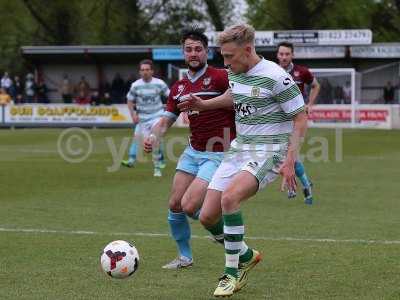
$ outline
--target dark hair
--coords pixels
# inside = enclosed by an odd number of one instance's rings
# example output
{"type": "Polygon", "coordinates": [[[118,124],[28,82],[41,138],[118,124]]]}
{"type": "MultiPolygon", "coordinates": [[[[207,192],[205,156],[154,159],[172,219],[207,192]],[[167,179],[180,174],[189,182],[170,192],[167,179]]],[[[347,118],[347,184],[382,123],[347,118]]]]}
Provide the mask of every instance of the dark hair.
{"type": "Polygon", "coordinates": [[[153,69],[153,61],[150,59],[143,59],[145,60],[141,60],[139,63],[139,68],[144,64],[148,65],[152,68],[150,69],[153,69]]]}
{"type": "Polygon", "coordinates": [[[294,52],[294,48],[293,43],[286,41],[282,41],[284,42],[280,42],[277,46],[277,48],[278,50],[280,46],[286,47],[291,49],[292,53],[294,52]]]}
{"type": "Polygon", "coordinates": [[[206,49],[207,47],[208,49],[208,39],[206,35],[204,33],[204,29],[197,27],[194,26],[183,30],[182,34],[181,43],[183,45],[187,39],[191,39],[196,41],[200,41],[206,49]]]}

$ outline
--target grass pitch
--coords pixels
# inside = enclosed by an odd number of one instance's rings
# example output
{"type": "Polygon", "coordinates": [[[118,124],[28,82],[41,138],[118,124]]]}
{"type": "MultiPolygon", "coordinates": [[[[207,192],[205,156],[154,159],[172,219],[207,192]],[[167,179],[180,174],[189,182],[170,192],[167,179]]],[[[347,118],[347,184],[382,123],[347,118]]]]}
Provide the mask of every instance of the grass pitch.
{"type": "MultiPolygon", "coordinates": [[[[113,172],[113,155],[126,143],[130,133],[128,129],[103,129],[87,130],[92,142],[92,148],[86,160],[76,163],[67,162],[58,149],[72,153],[72,159],[80,159],[85,152],[86,142],[79,138],[72,139],[69,145],[57,145],[63,129],[21,129],[0,131],[0,299],[213,299],[212,294],[224,265],[223,248],[205,238],[206,233],[197,222],[192,222],[194,267],[188,270],[174,271],[164,270],[160,267],[176,255],[175,243],[168,237],[167,201],[176,162],[169,162],[162,178],[153,178],[151,162],[141,163],[132,169],[120,169],[113,172]],[[118,239],[133,241],[141,256],[138,272],[131,278],[124,280],[113,280],[101,272],[99,260],[101,250],[109,242],[118,239]]],[[[399,186],[400,148],[400,131],[348,130],[341,131],[312,129],[308,134],[308,140],[303,151],[307,171],[315,185],[315,205],[305,206],[300,195],[294,200],[288,200],[285,194],[279,192],[279,182],[275,183],[243,205],[248,244],[263,252],[264,259],[251,273],[248,285],[232,299],[400,299],[400,190],[399,186]]],[[[168,140],[181,140],[187,135],[187,130],[173,129],[168,136],[168,140]]],[[[177,155],[182,151],[183,145],[178,142],[169,150],[177,155]]]]}

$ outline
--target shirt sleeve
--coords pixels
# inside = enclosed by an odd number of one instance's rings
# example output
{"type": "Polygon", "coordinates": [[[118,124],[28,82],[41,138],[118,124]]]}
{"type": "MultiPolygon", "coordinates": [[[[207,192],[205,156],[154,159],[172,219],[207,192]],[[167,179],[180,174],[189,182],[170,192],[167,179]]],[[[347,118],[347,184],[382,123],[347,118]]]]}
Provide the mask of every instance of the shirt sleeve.
{"type": "Polygon", "coordinates": [[[177,84],[174,84],[172,88],[171,87],[171,92],[169,93],[167,102],[166,109],[164,112],[163,116],[167,117],[173,120],[176,120],[178,117],[180,113],[180,111],[177,106],[177,100],[173,98],[175,97],[173,96],[177,94],[177,84]]]}
{"type": "Polygon", "coordinates": [[[310,70],[308,68],[304,68],[304,82],[309,85],[314,81],[314,77],[310,70]]]}
{"type": "Polygon", "coordinates": [[[163,80],[161,84],[162,86],[162,95],[167,98],[168,98],[169,94],[170,94],[170,90],[167,85],[163,80]]]}
{"type": "Polygon", "coordinates": [[[289,74],[285,74],[280,77],[276,83],[273,91],[274,97],[277,101],[283,110],[289,117],[293,118],[295,115],[304,110],[304,100],[299,88],[292,78],[289,74]]]}
{"type": "Polygon", "coordinates": [[[132,84],[129,91],[128,92],[126,96],[126,99],[129,101],[135,102],[136,100],[136,98],[135,87],[133,83],[132,84]]]}

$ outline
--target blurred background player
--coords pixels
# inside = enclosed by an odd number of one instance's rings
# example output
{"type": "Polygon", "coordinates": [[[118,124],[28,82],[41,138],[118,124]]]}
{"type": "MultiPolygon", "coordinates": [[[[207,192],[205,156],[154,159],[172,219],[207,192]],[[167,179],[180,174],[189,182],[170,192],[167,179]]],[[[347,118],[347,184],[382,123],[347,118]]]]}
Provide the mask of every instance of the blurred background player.
{"type": "MultiPolygon", "coordinates": [[[[141,144],[144,139],[149,136],[152,128],[160,119],[164,112],[162,97],[168,97],[170,92],[168,87],[163,80],[153,77],[153,73],[154,73],[152,60],[147,59],[141,61],[139,65],[139,73],[141,78],[132,83],[131,87],[127,95],[127,103],[134,124],[136,125],[132,144],[129,150],[129,159],[121,162],[122,165],[128,167],[133,167],[137,157],[138,144],[141,144]]],[[[162,151],[162,144],[156,151],[153,151],[154,175],[156,177],[162,176],[161,169],[165,167],[165,164],[162,151]]]]}
{"type": "MultiPolygon", "coordinates": [[[[277,57],[280,66],[290,74],[298,86],[303,96],[306,103],[306,111],[310,112],[315,102],[320,90],[320,86],[316,78],[315,78],[307,67],[293,63],[294,53],[294,48],[292,43],[286,42],[282,42],[278,44],[277,57]],[[310,92],[308,97],[306,96],[305,89],[305,85],[310,85],[310,92]]],[[[312,186],[311,182],[306,174],[304,166],[301,161],[297,160],[295,164],[295,171],[296,175],[300,180],[303,186],[304,200],[306,204],[313,204],[312,186]]],[[[292,198],[297,195],[294,191],[288,190],[288,197],[292,198]]]]}
{"type": "MultiPolygon", "coordinates": [[[[193,264],[192,252],[190,243],[191,231],[187,216],[197,219],[209,184],[224,155],[223,151],[228,149],[231,140],[235,138],[234,112],[232,108],[211,110],[204,112],[189,111],[188,116],[191,135],[189,139],[189,143],[180,158],[176,168],[176,173],[173,180],[169,203],[168,221],[173,239],[177,242],[179,253],[177,258],[162,267],[166,269],[176,269],[188,267],[193,264]]],[[[214,68],[207,65],[208,39],[201,29],[190,29],[184,33],[181,42],[183,48],[184,58],[188,68],[185,78],[176,82],[172,87],[167,103],[167,107],[164,117],[153,127],[152,132],[159,140],[171,126],[179,116],[180,111],[177,107],[178,103],[189,99],[191,94],[197,95],[202,101],[222,94],[229,88],[227,70],[214,68]]],[[[223,225],[222,220],[213,226],[207,229],[217,241],[223,242],[223,225]]],[[[149,137],[145,142],[145,151],[151,151],[154,143],[149,137]]]]}

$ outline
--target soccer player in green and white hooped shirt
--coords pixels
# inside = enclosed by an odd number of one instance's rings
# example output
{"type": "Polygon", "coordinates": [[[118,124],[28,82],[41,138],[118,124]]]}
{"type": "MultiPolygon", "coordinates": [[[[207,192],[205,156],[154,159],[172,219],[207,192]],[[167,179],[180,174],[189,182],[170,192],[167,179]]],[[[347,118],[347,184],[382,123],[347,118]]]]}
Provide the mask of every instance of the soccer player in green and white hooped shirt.
{"type": "Polygon", "coordinates": [[[221,96],[202,102],[193,94],[191,99],[178,105],[180,109],[205,110],[232,106],[232,102],[235,108],[237,137],[232,141],[230,150],[215,173],[209,185],[200,215],[200,221],[207,228],[216,223],[222,214],[224,223],[225,267],[223,274],[214,293],[217,297],[231,296],[247,283],[248,273],[261,259],[260,252],[247,247],[243,240],[244,234],[244,224],[240,207],[242,203],[274,180],[280,173],[283,178],[281,189],[285,187],[296,191],[296,183],[294,165],[297,158],[301,139],[305,134],[307,118],[304,109],[304,101],[299,89],[289,74],[275,63],[259,57],[255,51],[254,40],[255,31],[250,25],[242,24],[229,27],[218,36],[224,63],[230,70],[229,79],[231,88],[221,96]]]}
{"type": "MultiPolygon", "coordinates": [[[[139,71],[141,78],[132,83],[131,87],[126,97],[130,113],[134,124],[136,124],[134,138],[129,151],[129,159],[121,162],[122,165],[128,167],[132,167],[136,161],[137,155],[137,145],[149,136],[153,127],[160,119],[164,115],[164,110],[162,101],[162,97],[168,98],[170,90],[163,80],[153,77],[153,61],[146,59],[139,62],[139,71]]],[[[159,177],[161,176],[161,168],[165,167],[165,163],[163,158],[162,147],[157,151],[153,151],[154,176],[159,177]]]]}

